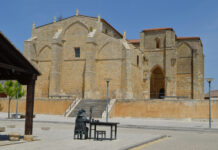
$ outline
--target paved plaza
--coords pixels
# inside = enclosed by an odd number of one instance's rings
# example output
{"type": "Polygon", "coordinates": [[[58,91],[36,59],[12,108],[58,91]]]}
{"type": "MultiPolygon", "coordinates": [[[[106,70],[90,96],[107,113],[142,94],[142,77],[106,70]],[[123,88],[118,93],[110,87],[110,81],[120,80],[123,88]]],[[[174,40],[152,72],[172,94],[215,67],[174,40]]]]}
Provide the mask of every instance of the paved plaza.
{"type": "MultiPolygon", "coordinates": [[[[7,135],[12,132],[20,133],[22,136],[24,133],[24,119],[7,119],[7,113],[0,113],[0,127],[6,127],[6,132],[0,132],[0,149],[7,150],[46,150],[65,150],[79,149],[108,150],[131,149],[129,148],[138,149],[147,149],[151,150],[158,149],[175,150],[185,149],[190,150],[196,149],[201,150],[210,148],[212,150],[217,150],[218,144],[217,140],[218,138],[218,121],[214,120],[212,123],[212,129],[208,129],[208,120],[199,120],[183,119],[179,120],[173,119],[148,119],[118,118],[112,118],[108,121],[115,122],[120,122],[118,129],[118,139],[110,141],[110,140],[99,141],[91,140],[74,140],[73,137],[75,118],[67,118],[62,116],[52,115],[39,115],[38,113],[34,119],[33,129],[34,141],[28,142],[22,140],[18,142],[11,142],[7,140],[7,135]]],[[[101,129],[106,130],[107,136],[109,136],[109,128],[104,127],[101,129]]],[[[105,119],[101,119],[99,120],[105,121],[105,119]]]]}

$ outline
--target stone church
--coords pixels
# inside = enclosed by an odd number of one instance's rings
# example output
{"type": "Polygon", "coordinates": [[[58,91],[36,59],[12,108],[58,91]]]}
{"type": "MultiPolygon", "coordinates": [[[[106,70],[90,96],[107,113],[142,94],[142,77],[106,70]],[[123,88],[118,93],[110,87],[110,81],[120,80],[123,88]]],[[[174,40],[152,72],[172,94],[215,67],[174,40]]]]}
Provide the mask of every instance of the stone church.
{"type": "Polygon", "coordinates": [[[56,21],[56,17],[52,23],[36,27],[33,23],[32,36],[24,42],[24,54],[42,74],[36,82],[35,97],[41,98],[64,97],[76,97],[86,99],[102,99],[106,98],[107,91],[106,80],[109,80],[109,92],[110,98],[125,99],[142,99],[177,98],[200,99],[204,99],[204,57],[202,44],[199,37],[178,37],[172,28],[161,28],[145,29],[140,32],[140,39],[127,40],[125,31],[122,35],[111,25],[105,20],[100,17],[92,17],[81,15],[77,12],[75,16],[56,21]]]}

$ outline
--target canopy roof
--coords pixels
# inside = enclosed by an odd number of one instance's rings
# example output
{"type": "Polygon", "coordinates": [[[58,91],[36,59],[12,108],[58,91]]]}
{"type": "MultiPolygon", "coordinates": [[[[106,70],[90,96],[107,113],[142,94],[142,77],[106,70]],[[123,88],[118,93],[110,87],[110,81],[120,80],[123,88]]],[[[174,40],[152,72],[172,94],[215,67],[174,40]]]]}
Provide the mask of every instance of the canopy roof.
{"type": "Polygon", "coordinates": [[[3,34],[4,33],[0,32],[0,80],[17,80],[22,84],[27,84],[34,75],[36,77],[41,74],[40,73],[21,53],[3,34]]]}

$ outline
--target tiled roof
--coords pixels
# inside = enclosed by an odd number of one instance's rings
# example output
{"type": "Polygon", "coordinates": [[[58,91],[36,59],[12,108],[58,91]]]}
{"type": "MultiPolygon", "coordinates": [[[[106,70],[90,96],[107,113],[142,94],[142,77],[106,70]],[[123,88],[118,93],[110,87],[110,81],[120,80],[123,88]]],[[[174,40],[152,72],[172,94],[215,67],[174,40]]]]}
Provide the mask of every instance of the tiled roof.
{"type": "Polygon", "coordinates": [[[132,40],[129,40],[127,41],[134,44],[135,43],[140,43],[140,40],[138,39],[130,39],[132,40]]]}
{"type": "Polygon", "coordinates": [[[152,29],[147,29],[143,30],[143,32],[154,31],[165,30],[169,30],[174,31],[173,28],[150,28],[152,29]]]}
{"type": "Polygon", "coordinates": [[[101,18],[102,23],[103,22],[112,28],[115,32],[121,36],[122,39],[123,37],[123,35],[115,29],[112,25],[108,23],[105,19],[101,18]]]}
{"type": "MultiPolygon", "coordinates": [[[[212,97],[218,97],[218,90],[214,90],[213,91],[212,90],[210,94],[211,96],[212,97]]],[[[206,92],[205,97],[209,97],[209,94],[207,93],[206,92]]]]}
{"type": "Polygon", "coordinates": [[[200,40],[200,37],[178,37],[175,39],[180,40],[184,40],[195,39],[200,40]]]}

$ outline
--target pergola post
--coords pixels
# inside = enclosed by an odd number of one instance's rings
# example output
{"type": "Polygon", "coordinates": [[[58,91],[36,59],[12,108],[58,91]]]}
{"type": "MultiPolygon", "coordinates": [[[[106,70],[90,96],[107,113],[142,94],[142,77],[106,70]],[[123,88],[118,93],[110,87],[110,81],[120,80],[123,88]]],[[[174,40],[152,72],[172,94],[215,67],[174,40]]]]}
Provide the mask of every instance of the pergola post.
{"type": "Polygon", "coordinates": [[[27,85],[27,89],[26,104],[26,112],[25,127],[25,135],[32,135],[33,123],[33,118],[34,102],[34,98],[35,82],[36,78],[37,77],[33,76],[30,81],[27,85]]]}

